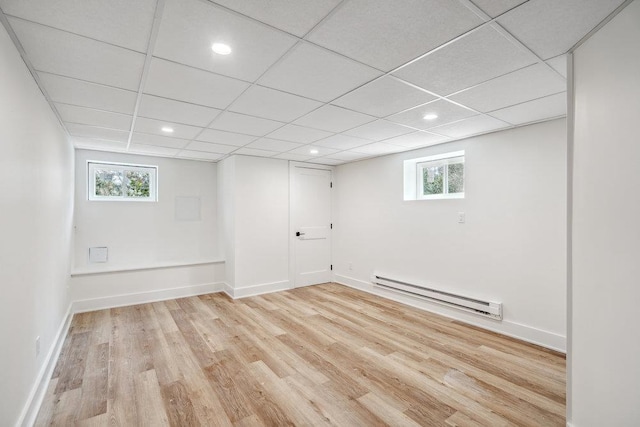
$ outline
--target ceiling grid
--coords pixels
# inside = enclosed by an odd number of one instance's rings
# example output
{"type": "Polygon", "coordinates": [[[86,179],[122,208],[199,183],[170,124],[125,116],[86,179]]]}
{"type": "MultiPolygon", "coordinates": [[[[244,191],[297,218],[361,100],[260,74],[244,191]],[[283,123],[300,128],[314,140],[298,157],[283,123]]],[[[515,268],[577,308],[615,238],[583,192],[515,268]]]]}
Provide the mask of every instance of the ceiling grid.
{"type": "Polygon", "coordinates": [[[57,1],[55,6],[45,0],[0,0],[0,18],[39,86],[76,148],[215,161],[237,153],[333,165],[417,148],[566,116],[566,51],[626,3],[622,0],[459,0],[452,2],[445,0],[312,0],[263,2],[258,0],[113,0],[57,1]],[[229,43],[232,53],[222,57],[210,49],[213,42],[229,43]]]}

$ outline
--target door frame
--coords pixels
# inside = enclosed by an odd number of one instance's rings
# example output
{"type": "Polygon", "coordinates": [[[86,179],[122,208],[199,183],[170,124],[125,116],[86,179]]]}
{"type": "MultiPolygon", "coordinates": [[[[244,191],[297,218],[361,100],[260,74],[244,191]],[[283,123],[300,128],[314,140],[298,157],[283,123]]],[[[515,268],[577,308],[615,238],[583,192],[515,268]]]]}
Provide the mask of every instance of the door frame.
{"type": "MultiPolygon", "coordinates": [[[[296,168],[302,168],[324,170],[330,171],[331,175],[331,181],[335,186],[335,167],[326,165],[300,162],[293,161],[289,161],[289,248],[289,280],[291,289],[296,289],[296,263],[295,238],[294,217],[294,198],[293,183],[296,168]]],[[[330,200],[331,206],[330,212],[331,216],[330,220],[333,222],[334,206],[334,199],[333,192],[331,192],[330,200]]],[[[331,232],[330,257],[331,263],[333,263],[333,235],[331,232]]],[[[333,272],[330,279],[333,280],[333,272]]]]}

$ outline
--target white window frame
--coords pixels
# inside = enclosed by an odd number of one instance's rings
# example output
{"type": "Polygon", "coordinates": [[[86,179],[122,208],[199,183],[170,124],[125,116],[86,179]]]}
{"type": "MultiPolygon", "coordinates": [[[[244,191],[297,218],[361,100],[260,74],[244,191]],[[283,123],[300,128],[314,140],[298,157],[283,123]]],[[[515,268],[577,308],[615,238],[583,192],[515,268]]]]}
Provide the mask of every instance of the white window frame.
{"type": "Polygon", "coordinates": [[[451,164],[465,163],[465,152],[462,150],[442,154],[412,159],[404,161],[404,200],[423,200],[446,199],[461,199],[465,197],[464,191],[459,193],[447,193],[448,189],[448,174],[447,167],[451,164]],[[445,166],[443,185],[443,189],[444,193],[438,194],[424,195],[423,182],[423,170],[427,167],[434,167],[437,166],[445,166]]]}
{"type": "Polygon", "coordinates": [[[89,201],[106,201],[129,202],[158,202],[158,167],[154,165],[149,165],[111,162],[87,160],[87,197],[89,201]],[[105,168],[106,166],[115,170],[122,170],[125,181],[123,184],[124,190],[122,196],[99,196],[95,194],[95,173],[96,169],[105,168]],[[150,172],[149,187],[149,197],[144,198],[140,197],[130,197],[126,195],[126,176],[125,171],[150,172]]]}
{"type": "Polygon", "coordinates": [[[416,164],[416,199],[419,200],[452,198],[464,198],[464,191],[457,193],[448,193],[448,166],[452,164],[464,164],[464,156],[460,156],[456,157],[452,157],[444,159],[425,161],[416,164]],[[424,181],[423,177],[425,168],[435,167],[439,167],[444,165],[443,182],[443,193],[424,195],[424,181]]]}

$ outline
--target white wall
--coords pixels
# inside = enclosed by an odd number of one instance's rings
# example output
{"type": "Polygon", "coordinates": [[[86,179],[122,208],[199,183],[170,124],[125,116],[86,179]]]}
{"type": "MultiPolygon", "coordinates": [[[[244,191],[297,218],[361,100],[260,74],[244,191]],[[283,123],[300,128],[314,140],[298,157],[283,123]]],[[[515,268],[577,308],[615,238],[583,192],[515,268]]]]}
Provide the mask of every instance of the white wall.
{"type": "Polygon", "coordinates": [[[339,166],[336,171],[333,265],[337,281],[367,290],[557,349],[565,349],[566,196],[566,120],[557,120],[408,152],[339,166]],[[465,149],[465,199],[414,201],[403,201],[403,160],[465,149]],[[500,322],[483,318],[372,287],[370,277],[374,271],[458,293],[501,302],[504,306],[504,320],[500,322]],[[458,224],[458,212],[466,212],[466,224],[458,224]]]}
{"type": "Polygon", "coordinates": [[[70,282],[74,312],[92,311],[102,309],[184,297],[222,291],[224,287],[225,275],[225,263],[220,261],[212,263],[114,272],[93,274],[82,274],[72,276],[70,282]]]}
{"type": "Polygon", "coordinates": [[[638,331],[638,305],[640,299],[640,224],[636,221],[640,216],[640,139],[638,135],[638,120],[640,112],[640,1],[636,0],[574,52],[575,115],[573,172],[572,311],[571,347],[570,420],[576,426],[640,426],[640,335],[638,331]]]}
{"type": "Polygon", "coordinates": [[[288,161],[284,160],[245,156],[234,156],[222,162],[224,187],[222,191],[225,214],[223,214],[225,227],[232,227],[225,239],[225,253],[228,259],[233,259],[233,268],[227,263],[228,290],[234,297],[239,297],[290,288],[289,273],[289,168],[288,161]],[[230,202],[234,206],[225,206],[230,202]]]}
{"type": "Polygon", "coordinates": [[[289,287],[289,166],[286,160],[239,156],[236,161],[235,194],[235,203],[236,289],[261,285],[284,286],[289,287]]]}
{"type": "Polygon", "coordinates": [[[224,281],[224,265],[220,261],[217,226],[217,168],[215,163],[82,150],[76,152],[74,266],[71,284],[72,300],[84,301],[79,307],[91,309],[144,301],[217,290],[217,285],[224,281]],[[154,165],[158,166],[158,203],[88,201],[87,196],[87,160],[154,165]],[[200,197],[200,221],[184,221],[176,218],[176,197],[200,197]],[[105,245],[109,250],[108,263],[88,263],[88,247],[105,245]],[[113,273],[112,270],[137,270],[151,268],[144,271],[113,273]],[[105,275],[89,274],[98,272],[105,272],[105,275]]]}
{"type": "Polygon", "coordinates": [[[218,258],[217,213],[216,201],[217,185],[216,163],[83,150],[78,150],[76,155],[75,230],[75,253],[74,264],[75,270],[90,271],[118,268],[134,268],[161,264],[206,261],[218,258]],[[153,165],[158,166],[158,203],[88,201],[87,196],[87,160],[153,165]],[[201,221],[182,221],[177,219],[175,213],[176,197],[200,197],[201,209],[201,221]],[[109,250],[109,262],[102,264],[88,264],[88,248],[92,246],[107,246],[109,250]]]}
{"type": "Polygon", "coordinates": [[[234,190],[235,186],[235,163],[237,156],[232,156],[218,162],[218,175],[217,179],[218,189],[218,212],[220,236],[219,241],[219,252],[225,260],[226,273],[225,282],[227,286],[232,290],[235,286],[235,194],[234,190]]]}
{"type": "Polygon", "coordinates": [[[47,357],[56,343],[56,335],[65,321],[68,305],[67,285],[71,250],[70,242],[73,211],[73,150],[54,115],[3,27],[0,25],[0,192],[0,293],[0,367],[0,425],[14,425],[25,414],[26,408],[46,367],[47,357]],[[41,354],[36,357],[35,336],[41,336],[41,354]]]}

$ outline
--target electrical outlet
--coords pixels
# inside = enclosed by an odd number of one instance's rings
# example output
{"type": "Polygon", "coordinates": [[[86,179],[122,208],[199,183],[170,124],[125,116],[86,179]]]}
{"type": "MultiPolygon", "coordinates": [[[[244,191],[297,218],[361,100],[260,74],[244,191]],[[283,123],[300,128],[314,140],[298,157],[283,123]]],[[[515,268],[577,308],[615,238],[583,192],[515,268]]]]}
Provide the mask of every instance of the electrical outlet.
{"type": "Polygon", "coordinates": [[[465,223],[466,217],[465,212],[458,212],[458,223],[465,223]]]}
{"type": "Polygon", "coordinates": [[[40,338],[41,337],[37,336],[35,341],[36,347],[36,357],[39,356],[40,352],[40,338]]]}
{"type": "Polygon", "coordinates": [[[348,263],[348,270],[351,271],[353,270],[353,265],[352,263],[348,263]]]}

